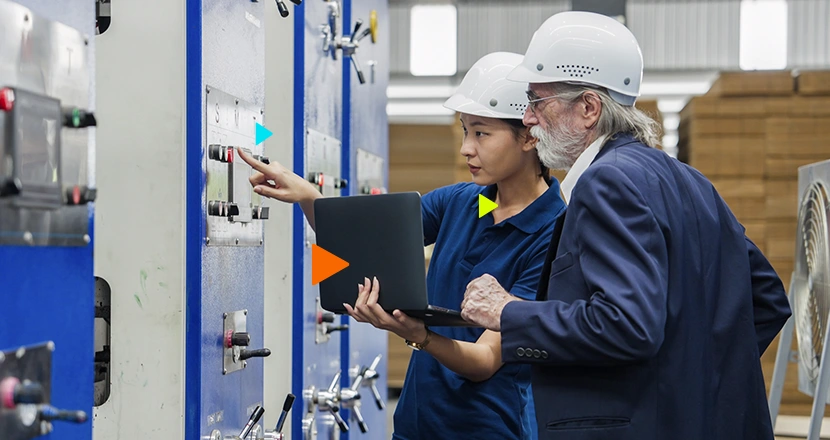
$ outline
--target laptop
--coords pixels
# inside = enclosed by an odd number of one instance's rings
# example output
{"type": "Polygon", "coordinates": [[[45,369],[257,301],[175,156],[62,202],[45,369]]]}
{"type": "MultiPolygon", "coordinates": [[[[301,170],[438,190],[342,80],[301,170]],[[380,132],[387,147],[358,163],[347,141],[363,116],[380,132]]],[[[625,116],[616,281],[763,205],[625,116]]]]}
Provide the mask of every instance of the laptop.
{"type": "Polygon", "coordinates": [[[423,320],[427,326],[477,326],[462,319],[459,311],[432,306],[428,303],[424,257],[424,243],[420,195],[416,192],[319,198],[314,203],[317,245],[348,262],[349,267],[319,283],[322,309],[339,314],[346,314],[344,303],[354,306],[358,293],[358,284],[362,284],[365,278],[377,277],[380,284],[379,303],[383,309],[390,313],[397,309],[412,317],[423,320]]]}

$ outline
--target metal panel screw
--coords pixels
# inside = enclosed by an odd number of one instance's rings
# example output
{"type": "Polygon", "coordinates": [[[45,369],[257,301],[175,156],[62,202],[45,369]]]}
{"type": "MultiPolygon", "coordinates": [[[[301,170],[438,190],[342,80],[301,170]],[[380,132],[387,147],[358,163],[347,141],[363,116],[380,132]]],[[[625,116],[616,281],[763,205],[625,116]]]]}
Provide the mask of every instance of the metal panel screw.
{"type": "Polygon", "coordinates": [[[223,317],[225,320],[228,316],[228,313],[223,313],[223,317]]]}
{"type": "Polygon", "coordinates": [[[23,234],[23,239],[26,243],[31,244],[33,244],[33,236],[31,232],[27,231],[23,234]]]}
{"type": "Polygon", "coordinates": [[[91,239],[89,235],[87,234],[86,233],[83,237],[84,242],[88,244],[90,243],[91,239]]]}
{"type": "Polygon", "coordinates": [[[211,92],[211,88],[208,86],[206,86],[206,93],[210,93],[211,92]]]}
{"type": "Polygon", "coordinates": [[[243,368],[246,368],[247,366],[247,361],[243,361],[243,368]]]}
{"type": "Polygon", "coordinates": [[[239,243],[239,241],[238,237],[235,241],[236,245],[240,244],[239,243]]]}
{"type": "Polygon", "coordinates": [[[25,15],[24,16],[24,22],[28,22],[29,20],[29,15],[27,14],[25,15]]]}
{"type": "Polygon", "coordinates": [[[226,375],[227,374],[227,370],[225,369],[223,369],[223,375],[226,375]]]}
{"type": "Polygon", "coordinates": [[[244,315],[246,315],[247,317],[248,311],[247,309],[246,309],[244,310],[243,311],[244,315]]]}
{"type": "Polygon", "coordinates": [[[210,237],[207,237],[206,240],[206,244],[210,244],[210,237]]]}

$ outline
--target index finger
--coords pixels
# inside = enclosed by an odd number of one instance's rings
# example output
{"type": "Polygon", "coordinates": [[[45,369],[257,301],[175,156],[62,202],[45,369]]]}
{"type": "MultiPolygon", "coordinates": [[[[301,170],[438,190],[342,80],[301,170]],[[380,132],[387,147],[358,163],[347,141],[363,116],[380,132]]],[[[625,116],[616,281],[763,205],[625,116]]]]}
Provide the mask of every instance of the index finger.
{"type": "Polygon", "coordinates": [[[252,157],[239,147],[236,147],[237,155],[241,158],[249,165],[253,168],[267,175],[269,174],[268,171],[270,171],[268,165],[252,157]]]}

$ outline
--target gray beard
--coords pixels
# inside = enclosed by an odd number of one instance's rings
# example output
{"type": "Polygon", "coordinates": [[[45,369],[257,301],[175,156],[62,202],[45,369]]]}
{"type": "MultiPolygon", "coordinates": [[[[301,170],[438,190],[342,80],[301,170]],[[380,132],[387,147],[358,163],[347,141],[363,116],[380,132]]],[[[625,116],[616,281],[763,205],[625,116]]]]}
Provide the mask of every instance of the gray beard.
{"type": "Polygon", "coordinates": [[[548,132],[539,126],[533,126],[530,130],[530,134],[538,140],[536,147],[538,156],[542,164],[553,170],[569,170],[574,163],[585,148],[585,139],[588,134],[587,132],[579,133],[569,127],[567,123],[561,123],[552,126],[548,132]]]}

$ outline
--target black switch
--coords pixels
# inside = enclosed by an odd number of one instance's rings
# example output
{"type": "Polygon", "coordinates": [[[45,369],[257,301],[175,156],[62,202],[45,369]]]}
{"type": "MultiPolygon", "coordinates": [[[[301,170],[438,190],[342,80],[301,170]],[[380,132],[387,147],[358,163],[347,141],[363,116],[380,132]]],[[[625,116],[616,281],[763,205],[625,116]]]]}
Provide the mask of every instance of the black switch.
{"type": "Polygon", "coordinates": [[[271,352],[268,348],[264,348],[262,349],[249,350],[245,349],[241,350],[239,358],[240,360],[244,360],[248,359],[252,357],[266,357],[270,356],[271,352]]]}
{"type": "Polygon", "coordinates": [[[93,112],[84,110],[76,107],[62,107],[63,119],[63,126],[70,128],[84,128],[98,125],[93,112]]]}
{"type": "Polygon", "coordinates": [[[268,157],[264,156],[259,156],[258,160],[266,164],[270,164],[270,160],[268,157]]]}
{"type": "Polygon", "coordinates": [[[97,189],[85,186],[76,185],[66,190],[67,204],[72,205],[83,205],[94,201],[97,195],[97,189]]]}
{"type": "Polygon", "coordinates": [[[237,216],[241,213],[240,212],[238,205],[234,203],[231,203],[227,205],[227,215],[230,216],[237,216]]]}
{"type": "Polygon", "coordinates": [[[336,179],[335,182],[335,188],[338,189],[342,189],[347,187],[348,185],[348,180],[346,179],[336,179]]]}

